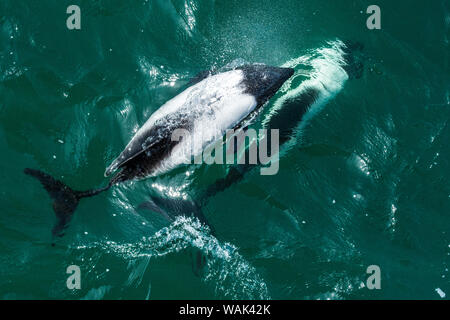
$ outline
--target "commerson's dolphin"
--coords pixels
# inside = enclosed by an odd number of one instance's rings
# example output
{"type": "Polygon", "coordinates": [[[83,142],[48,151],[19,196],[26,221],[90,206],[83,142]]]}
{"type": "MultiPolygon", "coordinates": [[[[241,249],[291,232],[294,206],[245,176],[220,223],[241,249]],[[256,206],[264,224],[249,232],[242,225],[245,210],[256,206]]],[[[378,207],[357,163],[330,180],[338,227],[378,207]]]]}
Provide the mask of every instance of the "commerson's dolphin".
{"type": "MultiPolygon", "coordinates": [[[[328,43],[325,47],[315,50],[315,54],[302,58],[307,58],[305,63],[312,67],[308,79],[304,80],[295,88],[291,87],[287,92],[277,98],[272,107],[266,115],[262,122],[262,127],[266,129],[269,136],[272,129],[279,129],[279,147],[286,145],[296,136],[296,131],[301,130],[312,116],[322,108],[342,90],[347,80],[361,78],[364,70],[362,51],[363,45],[358,42],[336,40],[328,43]]],[[[194,201],[187,199],[168,199],[161,197],[151,196],[148,201],[140,205],[140,208],[148,209],[164,216],[170,221],[181,215],[192,215],[198,218],[201,222],[206,223],[206,219],[200,208],[210,199],[218,193],[223,191],[244,178],[246,174],[259,165],[247,163],[236,166],[232,166],[225,177],[218,179],[207,187],[204,191],[199,193],[194,201]]],[[[258,188],[262,198],[273,206],[283,211],[289,208],[281,202],[265,193],[264,189],[254,184],[253,188],[258,188]]],[[[193,259],[193,270],[196,274],[200,273],[206,262],[206,256],[200,252],[194,252],[193,259]]],[[[325,154],[339,154],[345,156],[349,154],[333,146],[321,146],[320,150],[325,154]]],[[[212,233],[214,234],[214,228],[209,224],[212,233]]]]}
{"type": "Polygon", "coordinates": [[[52,230],[53,236],[62,236],[71,219],[80,199],[94,196],[106,190],[119,183],[135,179],[160,175],[186,162],[186,157],[197,156],[209,144],[223,137],[228,129],[238,128],[243,124],[245,119],[249,117],[271,98],[283,84],[295,71],[291,68],[274,67],[261,64],[239,66],[235,69],[215,74],[208,72],[203,72],[193,80],[188,88],[167,102],[154,112],[146,122],[137,132],[119,156],[106,168],[105,177],[117,171],[106,186],[102,188],[83,191],[73,190],[62,182],[39,170],[26,168],[25,173],[38,179],[47,191],[53,200],[53,207],[57,220],[52,230]],[[192,139],[172,140],[172,133],[178,129],[188,130],[192,139]],[[184,150],[193,150],[187,156],[184,150]]]}

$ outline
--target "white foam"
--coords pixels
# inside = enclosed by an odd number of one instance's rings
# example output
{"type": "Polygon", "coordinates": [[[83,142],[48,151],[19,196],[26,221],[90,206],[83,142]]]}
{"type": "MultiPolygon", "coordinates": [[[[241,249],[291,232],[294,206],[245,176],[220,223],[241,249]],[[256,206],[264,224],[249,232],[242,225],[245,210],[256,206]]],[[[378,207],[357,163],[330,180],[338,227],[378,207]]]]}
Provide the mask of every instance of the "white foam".
{"type": "Polygon", "coordinates": [[[265,125],[269,120],[273,113],[278,111],[288,99],[293,99],[312,87],[320,94],[315,102],[304,116],[300,125],[300,129],[317,113],[321,110],[324,105],[341,91],[349,77],[343,67],[346,63],[344,57],[344,51],[342,50],[345,45],[341,40],[336,41],[328,42],[327,46],[315,50],[311,53],[288,61],[282,66],[298,69],[300,65],[306,66],[311,68],[308,79],[304,81],[296,88],[290,88],[295,78],[304,74],[304,70],[297,70],[291,78],[282,88],[286,93],[275,101],[274,106],[271,111],[263,122],[265,125]]]}
{"type": "Polygon", "coordinates": [[[155,258],[179,252],[186,249],[193,248],[199,249],[206,257],[206,266],[202,278],[204,282],[214,290],[217,298],[236,299],[271,299],[266,284],[256,271],[239,253],[237,248],[229,243],[221,243],[210,234],[209,228],[204,225],[197,219],[178,216],[171,225],[160,230],[152,236],[135,243],[119,243],[108,240],[85,245],[76,246],[75,250],[83,250],[93,248],[99,248],[108,253],[113,253],[125,259],[133,260],[138,258],[147,257],[155,258]]]}
{"type": "Polygon", "coordinates": [[[434,290],[438,293],[441,298],[445,298],[446,296],[445,292],[440,289],[441,288],[437,288],[434,290]]]}

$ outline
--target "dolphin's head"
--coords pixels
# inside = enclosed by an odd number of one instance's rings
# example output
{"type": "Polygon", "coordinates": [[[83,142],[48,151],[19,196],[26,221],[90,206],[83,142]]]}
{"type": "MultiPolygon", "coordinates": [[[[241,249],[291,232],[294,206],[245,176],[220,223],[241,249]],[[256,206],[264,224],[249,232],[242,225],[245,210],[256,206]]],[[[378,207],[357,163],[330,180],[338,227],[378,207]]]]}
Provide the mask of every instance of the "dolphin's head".
{"type": "Polygon", "coordinates": [[[245,65],[238,68],[243,71],[244,76],[243,83],[246,88],[246,92],[254,96],[258,103],[260,105],[264,103],[274,95],[287,79],[291,77],[294,72],[294,69],[290,68],[275,67],[262,64],[255,64],[251,65],[245,65]]]}

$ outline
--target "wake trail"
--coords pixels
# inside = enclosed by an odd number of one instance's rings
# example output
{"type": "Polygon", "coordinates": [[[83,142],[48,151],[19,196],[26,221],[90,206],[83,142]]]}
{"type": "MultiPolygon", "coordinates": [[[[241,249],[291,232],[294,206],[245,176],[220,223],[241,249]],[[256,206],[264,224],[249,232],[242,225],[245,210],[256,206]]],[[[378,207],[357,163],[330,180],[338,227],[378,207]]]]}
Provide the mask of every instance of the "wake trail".
{"type": "Polygon", "coordinates": [[[107,253],[112,253],[126,260],[148,257],[156,258],[172,254],[191,248],[199,249],[206,257],[206,265],[203,272],[202,280],[215,291],[217,298],[236,299],[260,299],[265,300],[270,299],[267,285],[255,269],[238,251],[237,247],[227,242],[222,243],[212,236],[208,227],[204,225],[196,218],[188,218],[184,216],[178,216],[172,224],[160,230],[151,236],[135,243],[122,243],[106,240],[92,243],[88,245],[80,245],[75,247],[76,250],[99,248],[107,253]]]}

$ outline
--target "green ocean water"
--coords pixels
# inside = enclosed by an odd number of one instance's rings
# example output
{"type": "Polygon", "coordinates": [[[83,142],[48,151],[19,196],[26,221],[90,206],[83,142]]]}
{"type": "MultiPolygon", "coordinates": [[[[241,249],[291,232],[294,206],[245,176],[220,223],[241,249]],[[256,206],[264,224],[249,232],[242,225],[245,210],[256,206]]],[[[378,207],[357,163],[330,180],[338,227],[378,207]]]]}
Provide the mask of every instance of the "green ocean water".
{"type": "MultiPolygon", "coordinates": [[[[444,0],[376,1],[381,10],[381,30],[368,30],[366,25],[368,1],[258,0],[228,0],[66,1],[0,0],[0,299],[254,299],[441,299],[439,292],[450,296],[450,149],[450,70],[449,66],[450,2],[444,0]],[[248,173],[243,180],[209,199],[201,209],[215,230],[215,236],[193,219],[180,218],[170,224],[159,215],[137,207],[151,195],[183,195],[193,200],[217,179],[225,176],[229,166],[187,165],[162,176],[120,185],[96,197],[82,200],[65,235],[53,248],[50,244],[54,216],[50,198],[38,182],[22,172],[27,167],[44,170],[79,191],[105,185],[104,171],[145,121],[162,104],[179,93],[198,72],[227,65],[237,59],[280,66],[315,52],[337,39],[364,43],[364,76],[347,81],[343,89],[318,112],[295,138],[295,143],[281,154],[278,175],[262,177],[256,169],[248,173]],[[73,3],[81,8],[81,30],[68,30],[66,8],[73,3]],[[381,272],[381,290],[369,290],[365,285],[369,265],[379,265],[381,272]],[[81,290],[68,290],[66,268],[77,264],[81,270],[81,290]],[[192,271],[192,250],[202,250],[208,261],[205,272],[199,276],[192,271]]],[[[268,112],[284,92],[279,92],[263,109],[268,112]]],[[[295,71],[302,72],[307,69],[298,64],[295,71]]]]}

